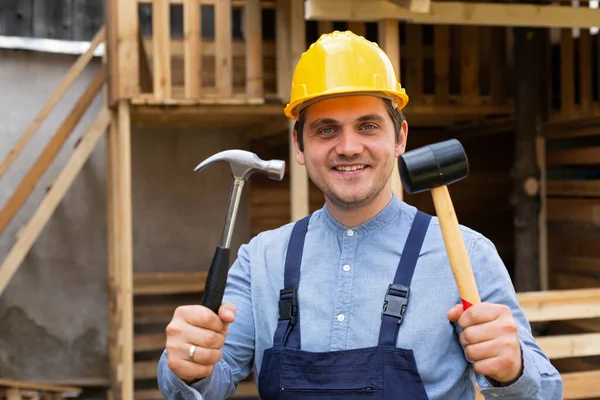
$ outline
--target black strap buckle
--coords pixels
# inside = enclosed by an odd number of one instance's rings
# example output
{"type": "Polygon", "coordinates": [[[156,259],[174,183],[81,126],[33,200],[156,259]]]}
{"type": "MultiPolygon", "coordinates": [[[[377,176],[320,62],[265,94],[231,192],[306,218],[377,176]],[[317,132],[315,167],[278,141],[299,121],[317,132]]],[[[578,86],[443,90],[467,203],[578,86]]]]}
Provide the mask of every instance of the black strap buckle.
{"type": "Polygon", "coordinates": [[[297,318],[298,305],[297,298],[297,292],[296,288],[287,288],[280,291],[279,310],[279,320],[289,320],[291,325],[295,325],[297,318]]]}
{"type": "Polygon", "coordinates": [[[394,317],[398,319],[397,325],[402,324],[403,316],[407,307],[410,290],[408,286],[396,284],[390,284],[385,296],[382,315],[386,315],[394,317]]]}

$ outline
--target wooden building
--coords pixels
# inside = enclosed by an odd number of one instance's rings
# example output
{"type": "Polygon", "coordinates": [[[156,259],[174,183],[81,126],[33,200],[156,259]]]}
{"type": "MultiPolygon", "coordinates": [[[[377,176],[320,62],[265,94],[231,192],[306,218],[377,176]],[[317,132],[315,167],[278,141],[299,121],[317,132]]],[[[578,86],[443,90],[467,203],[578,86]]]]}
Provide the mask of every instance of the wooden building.
{"type": "MultiPolygon", "coordinates": [[[[283,183],[253,176],[245,194],[237,239],[239,244],[260,232],[299,218],[322,206],[324,197],[290,156],[290,123],[284,116],[293,68],[303,51],[323,33],[348,29],[376,42],[388,53],[411,100],[405,111],[409,126],[408,149],[453,137],[462,141],[469,156],[471,175],[450,189],[460,222],[483,233],[495,243],[519,291],[519,299],[533,324],[542,346],[565,376],[565,399],[599,398],[600,314],[600,245],[600,176],[600,34],[600,11],[583,2],[580,6],[436,1],[350,0],[116,0],[56,1],[58,9],[41,0],[6,2],[0,6],[0,35],[90,41],[90,47],[77,58],[34,119],[9,146],[0,169],[0,177],[8,177],[11,164],[35,141],[35,134],[82,72],[93,69],[83,92],[0,210],[0,232],[11,245],[0,268],[0,322],[21,293],[29,291],[26,268],[34,268],[27,255],[44,253],[33,245],[65,217],[55,212],[81,177],[87,161],[102,141],[105,166],[103,244],[85,244],[86,251],[108,253],[105,260],[105,278],[94,287],[106,287],[106,374],[67,372],[67,376],[36,376],[37,382],[104,388],[113,399],[157,399],[156,364],[164,345],[164,330],[176,305],[199,301],[212,248],[216,246],[229,185],[226,170],[206,171],[200,186],[193,191],[182,186],[198,184],[190,172],[197,155],[236,147],[251,150],[264,159],[286,159],[288,168],[283,183]],[[96,98],[101,102],[46,192],[39,195],[22,228],[11,223],[96,98]],[[92,55],[102,49],[102,60],[92,55]],[[181,224],[187,234],[176,234],[181,224]]],[[[0,371],[0,396],[22,396],[36,388],[17,382],[22,377],[32,380],[25,366],[0,371]]],[[[398,191],[405,201],[434,214],[430,194],[409,195],[398,191]]],[[[241,385],[237,397],[256,394],[250,379],[241,385]]],[[[30,314],[46,312],[43,304],[22,306],[30,314]]],[[[36,355],[23,350],[23,358],[34,364],[36,355]]],[[[16,343],[20,340],[9,328],[7,336],[16,343]]],[[[54,386],[39,391],[61,392],[54,386]]]]}

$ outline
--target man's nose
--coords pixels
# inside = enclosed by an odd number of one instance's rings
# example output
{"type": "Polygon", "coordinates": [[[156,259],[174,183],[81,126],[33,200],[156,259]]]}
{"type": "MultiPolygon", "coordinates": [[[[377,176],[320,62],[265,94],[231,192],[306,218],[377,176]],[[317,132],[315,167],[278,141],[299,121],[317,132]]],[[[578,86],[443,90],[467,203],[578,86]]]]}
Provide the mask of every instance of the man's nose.
{"type": "Polygon", "coordinates": [[[342,134],[338,136],[338,143],[336,147],[338,154],[350,157],[362,153],[364,146],[360,137],[356,132],[353,132],[346,128],[342,134]]]}

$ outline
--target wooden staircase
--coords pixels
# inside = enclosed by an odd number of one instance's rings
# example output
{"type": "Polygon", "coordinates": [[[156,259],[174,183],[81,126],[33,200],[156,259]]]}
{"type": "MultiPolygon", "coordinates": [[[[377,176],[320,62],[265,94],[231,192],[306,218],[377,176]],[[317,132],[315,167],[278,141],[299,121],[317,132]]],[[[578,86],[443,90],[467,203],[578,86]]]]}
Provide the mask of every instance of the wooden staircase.
{"type": "MultiPolygon", "coordinates": [[[[164,399],[157,386],[157,373],[158,361],[165,347],[166,336],[165,331],[166,326],[171,320],[175,309],[180,305],[199,304],[202,296],[206,279],[207,272],[181,273],[135,273],[133,279],[134,309],[134,338],[133,342],[134,358],[135,400],[160,400],[164,399]]],[[[256,388],[251,376],[238,386],[238,392],[231,398],[247,398],[258,397],[256,388]]]]}

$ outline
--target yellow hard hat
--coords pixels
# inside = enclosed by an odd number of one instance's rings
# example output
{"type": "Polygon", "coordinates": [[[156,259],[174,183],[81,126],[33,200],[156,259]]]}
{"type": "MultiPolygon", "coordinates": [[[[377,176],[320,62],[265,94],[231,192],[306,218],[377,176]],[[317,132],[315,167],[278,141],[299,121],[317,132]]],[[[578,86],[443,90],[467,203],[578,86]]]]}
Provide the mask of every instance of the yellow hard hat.
{"type": "Polygon", "coordinates": [[[328,34],[324,34],[303,53],[296,66],[292,81],[290,103],[285,107],[284,112],[287,117],[293,120],[297,119],[300,109],[326,96],[363,93],[370,93],[394,99],[400,110],[408,103],[408,97],[398,81],[392,63],[386,54],[377,44],[357,35],[350,31],[341,32],[335,31],[328,34]]]}

